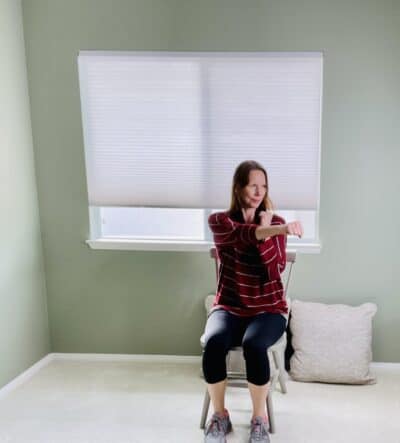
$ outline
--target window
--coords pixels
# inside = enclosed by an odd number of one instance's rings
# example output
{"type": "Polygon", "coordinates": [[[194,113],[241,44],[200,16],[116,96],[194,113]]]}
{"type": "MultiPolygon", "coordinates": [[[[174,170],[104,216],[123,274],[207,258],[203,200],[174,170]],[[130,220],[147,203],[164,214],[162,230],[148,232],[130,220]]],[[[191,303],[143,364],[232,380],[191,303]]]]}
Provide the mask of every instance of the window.
{"type": "Polygon", "coordinates": [[[289,244],[299,250],[318,250],[319,239],[318,226],[320,163],[320,135],[322,80],[322,53],[308,53],[108,52],[84,51],[79,54],[78,59],[91,229],[89,244],[95,247],[119,247],[153,249],[207,249],[212,241],[207,224],[208,215],[217,208],[229,207],[231,179],[235,168],[244,159],[255,159],[265,166],[269,174],[270,194],[279,214],[287,220],[301,219],[307,234],[300,240],[289,237],[289,244]]]}

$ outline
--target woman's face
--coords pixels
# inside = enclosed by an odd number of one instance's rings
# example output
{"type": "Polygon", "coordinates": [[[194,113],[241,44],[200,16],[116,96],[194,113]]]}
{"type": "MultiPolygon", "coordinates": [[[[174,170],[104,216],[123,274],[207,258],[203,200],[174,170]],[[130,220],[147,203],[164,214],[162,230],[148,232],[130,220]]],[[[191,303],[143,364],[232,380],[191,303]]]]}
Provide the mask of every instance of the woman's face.
{"type": "Polygon", "coordinates": [[[247,209],[252,208],[256,209],[260,204],[263,200],[267,191],[267,187],[264,173],[259,170],[251,170],[249,176],[249,181],[247,185],[242,189],[241,194],[241,199],[243,208],[247,209]]]}

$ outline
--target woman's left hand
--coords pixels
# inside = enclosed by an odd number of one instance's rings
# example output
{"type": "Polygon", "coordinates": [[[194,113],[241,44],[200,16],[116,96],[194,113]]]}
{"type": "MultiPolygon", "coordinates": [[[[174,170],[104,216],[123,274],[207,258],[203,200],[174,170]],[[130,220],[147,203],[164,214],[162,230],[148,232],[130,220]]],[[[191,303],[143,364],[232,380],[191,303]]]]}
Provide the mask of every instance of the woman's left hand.
{"type": "Polygon", "coordinates": [[[261,211],[259,212],[260,222],[260,226],[270,226],[271,224],[272,219],[273,215],[273,211],[271,210],[267,210],[265,211],[261,211]]]}

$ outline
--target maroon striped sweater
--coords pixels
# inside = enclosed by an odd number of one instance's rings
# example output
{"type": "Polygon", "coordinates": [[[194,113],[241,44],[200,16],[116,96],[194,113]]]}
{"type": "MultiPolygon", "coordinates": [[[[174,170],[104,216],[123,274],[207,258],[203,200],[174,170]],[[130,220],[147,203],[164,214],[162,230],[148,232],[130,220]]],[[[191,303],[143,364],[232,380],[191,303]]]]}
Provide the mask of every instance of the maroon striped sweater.
{"type": "MultiPolygon", "coordinates": [[[[287,314],[288,310],[283,286],[280,275],[286,267],[286,235],[277,235],[264,240],[256,240],[255,231],[258,225],[245,223],[241,211],[231,215],[227,212],[212,213],[208,220],[210,229],[213,233],[219,262],[219,272],[216,295],[212,309],[222,308],[240,316],[250,316],[265,312],[287,314]]],[[[274,214],[270,225],[285,224],[284,219],[274,214]]]]}

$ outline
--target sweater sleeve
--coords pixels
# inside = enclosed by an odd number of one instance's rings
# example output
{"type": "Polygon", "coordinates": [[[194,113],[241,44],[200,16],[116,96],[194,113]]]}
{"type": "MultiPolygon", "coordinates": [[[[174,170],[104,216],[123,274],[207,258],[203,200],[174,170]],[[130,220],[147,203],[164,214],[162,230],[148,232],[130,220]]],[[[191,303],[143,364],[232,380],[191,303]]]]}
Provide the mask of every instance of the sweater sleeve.
{"type": "Polygon", "coordinates": [[[210,215],[208,220],[209,226],[213,234],[214,242],[217,247],[232,246],[239,246],[258,245],[260,241],[256,238],[255,231],[258,225],[254,224],[245,224],[234,221],[224,212],[218,212],[210,215]]]}
{"type": "MultiPolygon", "coordinates": [[[[266,266],[271,280],[279,279],[286,266],[286,235],[275,235],[257,244],[261,260],[266,266]]],[[[283,219],[279,217],[270,224],[273,225],[277,225],[286,223],[283,219]]]]}

